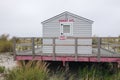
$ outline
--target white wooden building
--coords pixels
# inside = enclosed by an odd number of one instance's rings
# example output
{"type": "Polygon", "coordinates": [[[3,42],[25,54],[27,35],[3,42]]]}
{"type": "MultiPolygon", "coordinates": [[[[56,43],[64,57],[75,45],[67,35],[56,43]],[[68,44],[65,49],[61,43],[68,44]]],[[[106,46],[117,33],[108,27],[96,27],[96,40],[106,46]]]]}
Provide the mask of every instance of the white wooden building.
{"type": "MultiPolygon", "coordinates": [[[[59,38],[55,40],[55,44],[74,44],[75,42],[75,40],[73,39],[67,39],[67,37],[92,37],[92,27],[93,21],[80,16],[74,14],[66,11],[67,12],[64,12],[60,14],[49,19],[42,22],[43,30],[43,37],[57,37],[59,38]]],[[[55,46],[55,53],[58,54],[75,54],[75,46],[55,46]]],[[[92,54],[92,46],[78,46],[77,49],[77,53],[80,54],[92,54]]],[[[77,43],[79,44],[77,45],[92,45],[92,39],[78,39],[77,43]]],[[[53,53],[53,46],[43,46],[43,51],[44,55],[46,53],[53,53]]],[[[43,45],[46,44],[53,44],[53,43],[52,39],[43,39],[43,45]]]]}

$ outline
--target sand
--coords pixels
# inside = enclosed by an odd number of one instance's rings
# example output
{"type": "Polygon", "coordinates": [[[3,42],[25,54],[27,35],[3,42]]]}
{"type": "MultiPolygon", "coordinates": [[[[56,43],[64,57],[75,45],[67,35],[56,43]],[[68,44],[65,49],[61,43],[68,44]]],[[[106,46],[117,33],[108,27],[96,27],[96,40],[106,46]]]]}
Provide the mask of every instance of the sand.
{"type": "Polygon", "coordinates": [[[14,61],[13,55],[11,55],[8,53],[0,53],[0,66],[3,66],[7,69],[11,69],[15,67],[16,65],[17,67],[16,61],[14,61]]]}

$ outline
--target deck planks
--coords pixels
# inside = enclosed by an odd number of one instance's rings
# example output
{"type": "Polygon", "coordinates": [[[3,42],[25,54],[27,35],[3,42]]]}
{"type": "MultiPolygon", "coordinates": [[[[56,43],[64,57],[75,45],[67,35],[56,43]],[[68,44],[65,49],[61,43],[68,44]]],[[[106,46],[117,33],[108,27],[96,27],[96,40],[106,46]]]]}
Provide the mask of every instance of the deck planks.
{"type": "MultiPolygon", "coordinates": [[[[100,56],[103,57],[120,57],[120,53],[115,53],[111,51],[101,48],[100,49],[100,53],[101,51],[100,56]]],[[[42,48],[35,48],[35,54],[34,55],[38,56],[36,55],[47,56],[51,56],[54,54],[50,53],[42,53],[42,48]]],[[[78,56],[87,56],[85,57],[89,56],[87,57],[97,56],[98,52],[98,49],[96,48],[92,48],[92,54],[78,54],[78,56]]],[[[32,57],[33,53],[32,55],[32,50],[30,50],[26,51],[16,52],[16,55],[29,55],[27,56],[31,55],[32,57]]],[[[62,53],[56,53],[56,56],[75,56],[75,53],[71,54],[66,54],[68,53],[62,54],[64,53],[60,54],[62,53]]]]}

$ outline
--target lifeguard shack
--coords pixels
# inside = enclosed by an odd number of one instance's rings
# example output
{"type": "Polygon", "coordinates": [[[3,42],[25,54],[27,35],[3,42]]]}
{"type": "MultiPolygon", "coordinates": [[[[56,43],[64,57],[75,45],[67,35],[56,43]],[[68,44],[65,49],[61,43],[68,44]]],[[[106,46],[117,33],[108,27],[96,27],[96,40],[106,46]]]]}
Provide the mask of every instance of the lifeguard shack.
{"type": "Polygon", "coordinates": [[[43,36],[41,37],[15,37],[14,40],[14,56],[15,60],[33,60],[52,61],[60,61],[64,62],[71,61],[93,62],[119,62],[120,64],[120,38],[118,37],[92,37],[92,27],[93,21],[80,16],[74,14],[69,12],[64,12],[60,14],[42,22],[43,30],[43,36]]]}
{"type": "Polygon", "coordinates": [[[67,54],[65,55],[75,54],[77,51],[77,54],[92,54],[92,39],[83,38],[86,37],[91,37],[92,35],[92,27],[93,21],[80,16],[74,14],[66,11],[67,12],[64,12],[60,14],[49,19],[42,22],[43,30],[43,37],[51,37],[48,39],[43,39],[43,53],[46,54],[50,54],[54,52],[57,54],[55,55],[60,55],[67,54]],[[78,39],[76,40],[75,37],[84,37],[80,39],[78,39]],[[75,43],[77,43],[77,46],[78,44],[76,51],[75,48],[75,43]],[[56,39],[55,39],[53,43],[53,40],[50,38],[53,38],[56,37],[56,39]],[[52,45],[52,44],[56,44],[56,46],[54,47],[52,45]],[[52,50],[54,50],[53,47],[54,49],[55,47],[55,51],[52,50]],[[48,44],[50,45],[45,45],[48,44]],[[65,44],[67,45],[64,45],[65,44]]]}

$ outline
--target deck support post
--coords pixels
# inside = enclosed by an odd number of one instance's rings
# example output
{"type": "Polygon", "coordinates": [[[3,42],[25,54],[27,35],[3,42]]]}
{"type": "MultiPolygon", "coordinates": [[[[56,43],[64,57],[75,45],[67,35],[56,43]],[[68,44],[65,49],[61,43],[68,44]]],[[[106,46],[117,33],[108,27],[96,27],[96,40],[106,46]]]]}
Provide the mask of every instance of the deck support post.
{"type": "Polygon", "coordinates": [[[75,61],[78,61],[78,47],[77,42],[78,44],[78,38],[75,38],[75,61]]]}
{"type": "Polygon", "coordinates": [[[32,39],[32,54],[34,58],[35,54],[35,47],[34,47],[35,45],[34,40],[34,36],[32,39]]]}
{"type": "Polygon", "coordinates": [[[100,58],[101,50],[100,52],[101,44],[101,38],[98,37],[98,51],[97,58],[98,62],[100,62],[100,58]]]}
{"type": "Polygon", "coordinates": [[[53,38],[53,60],[55,60],[55,55],[56,57],[55,50],[55,38],[53,38]]]}
{"type": "Polygon", "coordinates": [[[113,72],[117,72],[118,70],[118,62],[114,62],[112,63],[113,65],[113,72]]]}
{"type": "Polygon", "coordinates": [[[14,60],[16,60],[16,38],[14,36],[13,41],[13,48],[14,60]]]}
{"type": "Polygon", "coordinates": [[[65,79],[63,80],[69,80],[70,75],[69,74],[69,62],[65,62],[64,69],[65,67],[65,72],[64,77],[65,79]]]}

